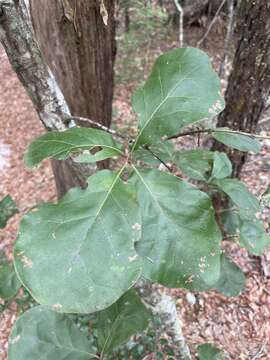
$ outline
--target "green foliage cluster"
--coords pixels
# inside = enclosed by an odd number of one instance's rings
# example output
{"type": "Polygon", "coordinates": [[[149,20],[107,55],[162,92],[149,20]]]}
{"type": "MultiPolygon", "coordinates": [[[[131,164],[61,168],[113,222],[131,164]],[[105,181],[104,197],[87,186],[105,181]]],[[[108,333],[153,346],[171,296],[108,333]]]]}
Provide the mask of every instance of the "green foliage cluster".
{"type": "MultiPolygon", "coordinates": [[[[132,101],[134,110],[138,115],[138,132],[136,138],[123,144],[112,138],[110,134],[101,130],[74,128],[61,132],[48,133],[35,140],[29,147],[25,157],[28,167],[36,166],[45,158],[64,159],[72,155],[75,160],[90,162],[117,156],[122,158],[122,167],[116,171],[102,170],[88,178],[88,189],[72,189],[56,204],[43,204],[25,216],[21,223],[19,235],[14,248],[15,270],[22,284],[40,305],[30,309],[19,318],[12,331],[9,344],[9,360],[35,360],[41,356],[49,360],[70,359],[74,360],[110,358],[113,351],[135,334],[147,328],[150,317],[150,313],[132,288],[140,278],[172,288],[183,288],[195,291],[216,289],[228,296],[240,293],[244,288],[244,275],[239,268],[225,257],[221,250],[222,233],[215,219],[215,214],[210,195],[217,194],[230,200],[239,223],[237,236],[242,246],[252,253],[259,254],[270,244],[269,236],[256,216],[261,209],[258,201],[240,181],[231,178],[232,166],[225,153],[212,152],[205,149],[175,150],[169,139],[185,127],[194,125],[202,126],[204,119],[213,119],[224,107],[219,80],[212,68],[208,56],[198,49],[188,48],[172,50],[158,58],[145,85],[136,92],[132,101]],[[89,319],[88,314],[94,314],[96,321],[92,322],[97,341],[80,330],[69,314],[78,314],[89,319]],[[169,172],[163,171],[155,166],[157,160],[165,163],[169,161],[191,180],[197,180],[198,187],[169,172]]],[[[222,143],[243,151],[259,151],[259,143],[251,137],[214,127],[202,130],[222,143]]],[[[199,359],[217,359],[217,352],[208,345],[199,350],[199,359]],[[206,353],[214,354],[207,358],[206,353]]]]}
{"type": "MultiPolygon", "coordinates": [[[[21,285],[15,273],[14,266],[9,264],[9,263],[3,250],[0,253],[0,298],[4,300],[4,304],[1,305],[1,311],[4,310],[9,300],[13,298],[17,293],[21,285]]],[[[17,213],[18,213],[18,209],[13,199],[7,194],[0,202],[0,229],[2,229],[6,226],[9,219],[17,213]]]]}

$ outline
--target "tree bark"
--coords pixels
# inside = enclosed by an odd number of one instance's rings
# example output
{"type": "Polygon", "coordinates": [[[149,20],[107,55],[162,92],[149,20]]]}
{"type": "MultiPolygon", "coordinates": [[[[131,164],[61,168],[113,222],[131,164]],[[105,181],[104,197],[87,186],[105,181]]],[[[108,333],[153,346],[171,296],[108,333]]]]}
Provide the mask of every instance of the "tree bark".
{"type": "MultiPolygon", "coordinates": [[[[33,26],[44,57],[51,69],[64,95],[72,115],[90,118],[106,126],[110,126],[112,111],[113,85],[113,72],[114,58],[116,53],[114,15],[114,0],[62,0],[42,1],[30,0],[30,6],[33,26]]],[[[69,161],[53,161],[52,165],[55,177],[58,196],[60,197],[70,188],[76,186],[84,186],[85,182],[83,177],[78,178],[74,164],[69,161]]],[[[102,162],[101,168],[109,164],[102,162]]]]}
{"type": "MultiPolygon", "coordinates": [[[[228,85],[225,96],[226,104],[226,109],[219,115],[217,126],[222,127],[228,127],[234,130],[238,130],[246,132],[255,132],[261,115],[266,105],[270,90],[270,2],[263,0],[250,1],[246,0],[242,0],[239,13],[240,17],[238,32],[240,36],[237,46],[233,64],[233,69],[229,79],[228,85]]],[[[246,160],[246,154],[235,150],[232,150],[216,142],[213,146],[215,150],[226,151],[230,158],[233,164],[233,175],[239,177],[242,167],[246,160]]]]}

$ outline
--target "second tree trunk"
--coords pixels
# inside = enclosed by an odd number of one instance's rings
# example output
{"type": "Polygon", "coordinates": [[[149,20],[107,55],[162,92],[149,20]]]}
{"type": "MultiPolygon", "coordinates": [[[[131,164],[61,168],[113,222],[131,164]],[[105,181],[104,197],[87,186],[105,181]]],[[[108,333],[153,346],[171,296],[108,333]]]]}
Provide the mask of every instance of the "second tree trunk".
{"type": "MultiPolygon", "coordinates": [[[[237,46],[232,68],[232,72],[229,78],[228,86],[225,94],[226,106],[225,110],[220,114],[217,125],[220,127],[228,127],[234,130],[238,130],[252,133],[256,131],[258,122],[268,100],[270,88],[270,2],[263,0],[249,1],[243,0],[240,9],[240,19],[238,31],[240,37],[237,46]]],[[[214,149],[227,152],[233,164],[234,172],[234,176],[239,177],[243,165],[246,159],[246,154],[238,151],[229,149],[220,144],[216,143],[214,149]]]]}
{"type": "MultiPolygon", "coordinates": [[[[113,83],[113,67],[116,50],[115,39],[114,14],[114,0],[104,0],[105,14],[99,0],[63,0],[41,1],[31,0],[31,12],[33,25],[44,56],[54,75],[66,99],[72,115],[87,117],[104,125],[110,126],[112,111],[113,83]]],[[[76,186],[84,186],[86,179],[78,176],[72,163],[64,161],[54,161],[53,166],[59,198],[70,188],[76,186]]],[[[86,167],[86,176],[89,171],[86,167]]]]}

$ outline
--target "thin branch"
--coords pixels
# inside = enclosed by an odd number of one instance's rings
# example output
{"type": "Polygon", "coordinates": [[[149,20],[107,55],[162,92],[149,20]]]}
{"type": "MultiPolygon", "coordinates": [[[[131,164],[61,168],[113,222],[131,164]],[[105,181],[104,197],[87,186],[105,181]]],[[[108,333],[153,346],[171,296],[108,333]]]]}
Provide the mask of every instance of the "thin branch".
{"type": "Polygon", "coordinates": [[[181,137],[190,135],[194,135],[204,133],[210,134],[219,132],[236,134],[243,135],[254,138],[263,139],[270,139],[270,136],[267,136],[250,133],[239,131],[228,129],[222,129],[216,128],[218,129],[207,129],[193,130],[185,132],[181,132],[177,134],[166,138],[165,141],[168,140],[175,139],[181,137]]]}
{"type": "Polygon", "coordinates": [[[268,100],[267,102],[269,104],[266,104],[266,106],[264,110],[265,112],[269,110],[270,109],[270,105],[268,100]]]}
{"type": "Polygon", "coordinates": [[[229,19],[227,29],[227,31],[224,44],[224,51],[222,60],[220,65],[219,72],[219,76],[222,77],[224,72],[224,69],[226,65],[228,55],[229,45],[230,44],[233,32],[234,22],[234,0],[226,0],[228,1],[229,19]]]}
{"type": "Polygon", "coordinates": [[[170,166],[167,165],[163,160],[159,158],[159,156],[154,153],[149,147],[150,146],[145,145],[144,148],[149,152],[162,164],[170,171],[168,172],[173,172],[173,171],[170,166]]]}
{"type": "Polygon", "coordinates": [[[89,124],[93,127],[100,129],[111,134],[124,140],[128,140],[129,138],[121,134],[116,131],[105,126],[95,121],[88,118],[76,116],[66,116],[65,119],[68,122],[73,120],[76,124],[76,121],[81,122],[85,122],[89,124]]]}
{"type": "Polygon", "coordinates": [[[174,0],[175,5],[177,9],[179,12],[179,45],[182,49],[183,46],[184,40],[183,22],[184,20],[184,11],[182,7],[179,2],[179,0],[174,0]]]}
{"type": "Polygon", "coordinates": [[[172,297],[155,287],[149,282],[145,280],[140,280],[135,286],[140,296],[142,301],[145,305],[151,311],[154,316],[158,316],[160,318],[162,325],[157,332],[157,336],[166,334],[168,338],[169,346],[175,349],[174,355],[176,359],[181,360],[191,360],[191,356],[190,351],[183,332],[183,324],[180,313],[179,315],[176,305],[172,297]]]}
{"type": "Polygon", "coordinates": [[[229,235],[229,234],[225,236],[222,240],[224,241],[234,239],[238,239],[239,237],[239,235],[229,235]]]}
{"type": "Polygon", "coordinates": [[[262,118],[264,119],[260,120],[258,124],[261,125],[270,121],[270,117],[265,117],[267,118],[262,118]]]}
{"type": "Polygon", "coordinates": [[[213,26],[216,21],[218,16],[222,9],[226,1],[227,0],[223,0],[216,13],[207,30],[202,38],[198,41],[196,46],[198,47],[202,46],[201,45],[207,37],[213,26]]]}
{"type": "MultiPolygon", "coordinates": [[[[222,132],[236,134],[248,136],[253,138],[264,139],[268,139],[269,141],[270,137],[270,136],[266,136],[257,134],[250,133],[239,131],[227,129],[222,130],[216,129],[215,128],[214,132],[222,132]]],[[[213,132],[213,130],[209,131],[212,132],[213,132]]]]}
{"type": "MultiPolygon", "coordinates": [[[[210,133],[210,130],[202,129],[198,129],[200,130],[192,130],[184,132],[181,132],[166,138],[163,140],[165,141],[178,138],[181,137],[192,135],[194,135],[204,133],[210,133]]],[[[213,131],[212,129],[211,131],[213,131]]]]}

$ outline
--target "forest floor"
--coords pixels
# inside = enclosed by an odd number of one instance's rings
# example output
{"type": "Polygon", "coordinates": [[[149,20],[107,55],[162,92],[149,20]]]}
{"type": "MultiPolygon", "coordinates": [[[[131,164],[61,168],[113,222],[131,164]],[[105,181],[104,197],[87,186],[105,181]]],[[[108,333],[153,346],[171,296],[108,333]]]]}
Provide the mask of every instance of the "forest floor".
{"type": "MultiPolygon", "coordinates": [[[[196,294],[196,303],[192,306],[188,300],[188,292],[180,290],[170,290],[177,302],[178,308],[184,324],[184,333],[189,344],[193,350],[198,343],[212,343],[224,350],[229,359],[236,360],[270,359],[270,279],[266,277],[261,264],[261,258],[248,255],[246,251],[234,244],[229,243],[225,245],[225,252],[241,267],[247,276],[246,291],[238,297],[227,298],[213,291],[205,293],[196,294]]],[[[3,49],[0,47],[0,76],[1,80],[0,95],[0,199],[7,194],[11,195],[15,200],[20,210],[19,214],[9,221],[8,226],[0,232],[0,249],[4,249],[11,260],[12,246],[17,234],[19,219],[36,203],[55,199],[55,190],[52,172],[49,161],[44,161],[38,169],[28,172],[23,163],[23,154],[28,144],[38,135],[44,131],[28,97],[11,68],[3,49]]],[[[131,110],[129,98],[142,75],[146,75],[149,67],[145,67],[143,62],[152,63],[155,56],[167,49],[177,47],[176,39],[162,42],[157,46],[152,44],[145,52],[140,49],[144,56],[133,57],[129,53],[129,59],[124,59],[124,54],[127,49],[120,49],[120,58],[122,53],[122,60],[117,62],[116,84],[114,106],[114,123],[122,129],[127,127],[130,131],[134,125],[134,115],[131,110]],[[131,66],[141,69],[132,80],[121,68],[127,65],[124,60],[130,63],[129,72],[134,74],[131,66]]],[[[268,176],[270,165],[268,144],[264,144],[262,152],[258,155],[250,157],[244,169],[242,178],[251,190],[258,195],[262,194],[268,186],[268,176]]],[[[16,305],[13,301],[0,316],[0,360],[6,360],[7,340],[11,327],[16,318],[16,305]]],[[[222,46],[218,47],[216,37],[207,41],[207,50],[216,66],[219,62],[222,46]]],[[[188,31],[188,45],[194,45],[202,33],[202,29],[188,31]]],[[[227,82],[223,81],[224,87],[227,82]]]]}

